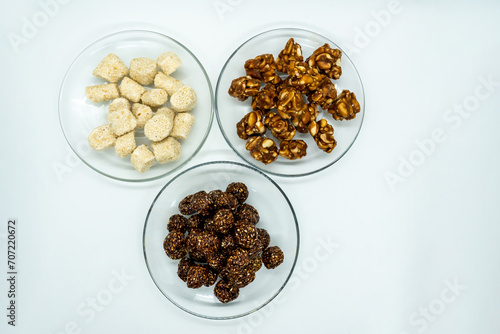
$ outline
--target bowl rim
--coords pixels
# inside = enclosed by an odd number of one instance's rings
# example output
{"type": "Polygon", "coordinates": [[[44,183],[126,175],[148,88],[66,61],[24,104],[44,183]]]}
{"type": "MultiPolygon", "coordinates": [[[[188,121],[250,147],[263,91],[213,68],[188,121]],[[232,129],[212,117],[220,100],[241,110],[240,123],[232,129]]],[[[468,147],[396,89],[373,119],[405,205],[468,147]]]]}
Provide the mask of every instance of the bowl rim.
{"type": "Polygon", "coordinates": [[[285,287],[293,274],[298,258],[300,247],[300,229],[295,211],[288,197],[278,184],[265,173],[258,169],[240,162],[221,160],[216,161],[211,161],[198,164],[187,169],[176,175],[163,186],[155,197],[151,205],[148,210],[144,224],[142,240],[144,260],[149,274],[155,285],[158,289],[169,301],[180,309],[192,315],[202,318],[212,320],[228,320],[240,318],[251,314],[259,310],[267,305],[278,296],[285,287]],[[202,167],[214,165],[225,165],[233,165],[245,168],[257,173],[269,181],[276,187],[286,201],[293,217],[296,234],[296,249],[292,265],[290,271],[281,287],[264,303],[258,307],[254,307],[250,310],[237,315],[227,316],[209,316],[192,311],[178,304],[162,290],[153,275],[148,260],[146,252],[146,231],[148,224],[149,217],[156,202],[165,189],[173,182],[180,177],[185,174],[202,167]]]}
{"type": "Polygon", "coordinates": [[[86,165],[100,174],[115,180],[133,183],[139,183],[157,180],[173,173],[182,168],[196,156],[204,145],[207,139],[211,129],[214,117],[214,112],[215,100],[212,85],[209,77],[204,67],[197,57],[191,51],[191,50],[177,40],[169,36],[156,31],[144,29],[131,29],[127,30],[122,30],[111,33],[97,39],[82,50],[73,61],[66,71],[60,86],[58,100],[58,117],[61,130],[66,141],[76,156],[86,165]],[[190,157],[176,167],[156,176],[145,178],[135,179],[120,177],[105,172],[95,167],[84,159],[73,146],[69,140],[63,125],[62,114],[63,91],[68,75],[85,53],[95,45],[108,39],[121,35],[126,35],[129,34],[149,34],[168,39],[182,48],[193,58],[200,68],[207,82],[210,98],[210,113],[206,131],[200,143],[190,157]]]}
{"type": "Polygon", "coordinates": [[[364,87],[361,77],[354,63],[341,47],[328,38],[316,32],[302,28],[292,27],[282,27],[264,31],[253,36],[244,42],[228,57],[221,70],[216,84],[215,95],[215,103],[214,105],[216,118],[221,132],[226,142],[237,155],[248,164],[266,173],[280,177],[291,177],[289,178],[308,176],[322,171],[330,167],[338,161],[350,150],[360,133],[363,123],[365,114],[366,98],[364,87]],[[288,174],[271,171],[265,169],[254,161],[243,156],[235,147],[231,142],[223,127],[219,112],[218,99],[222,76],[226,68],[231,60],[239,50],[251,41],[266,34],[283,31],[307,33],[313,34],[325,40],[325,43],[330,42],[334,43],[342,52],[342,56],[347,58],[352,65],[355,73],[360,82],[362,97],[363,95],[363,104],[361,112],[361,121],[355,137],[343,153],[326,165],[312,171],[293,174],[288,174]]]}

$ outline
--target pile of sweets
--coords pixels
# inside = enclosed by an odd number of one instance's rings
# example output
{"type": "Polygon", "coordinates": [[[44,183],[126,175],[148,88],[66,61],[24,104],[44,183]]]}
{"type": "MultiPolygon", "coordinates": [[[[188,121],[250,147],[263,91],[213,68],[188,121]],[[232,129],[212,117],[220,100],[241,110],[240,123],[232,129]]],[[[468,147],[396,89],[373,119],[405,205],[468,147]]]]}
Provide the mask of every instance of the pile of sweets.
{"type": "Polygon", "coordinates": [[[330,113],[334,120],[352,120],[360,110],[360,105],[354,93],[344,90],[337,96],[337,89],[332,80],[338,80],[342,74],[341,63],[342,52],[325,44],[317,49],[305,60],[300,45],[290,38],[275,60],[273,54],[263,54],[246,61],[244,65],[246,75],[233,80],[228,91],[229,95],[243,101],[251,97],[251,111],[243,117],[236,127],[238,136],[247,142],[245,147],[254,159],[265,164],[273,163],[279,156],[291,160],[302,159],[307,153],[307,144],[301,139],[295,137],[296,133],[308,133],[314,140],[319,149],[331,154],[337,143],[333,135],[335,129],[324,119],[317,121],[319,112],[318,107],[330,113]],[[278,141],[279,145],[271,138],[264,136],[268,129],[278,141]]]}
{"type": "Polygon", "coordinates": [[[168,257],[175,260],[180,260],[177,273],[180,279],[186,282],[187,287],[195,289],[204,286],[209,287],[215,284],[214,295],[221,303],[226,303],[236,299],[239,295],[239,290],[254,281],[257,272],[263,265],[268,269],[273,269],[279,266],[284,260],[284,254],[278,246],[270,246],[270,236],[266,229],[255,227],[260,219],[257,209],[245,202],[249,194],[246,185],[240,182],[235,182],[228,185],[225,191],[215,190],[209,192],[201,191],[186,197],[179,203],[179,210],[181,214],[176,214],[170,217],[167,227],[169,233],[164,240],[163,247],[168,257]]]}
{"type": "Polygon", "coordinates": [[[130,155],[131,163],[138,172],[143,173],[150,169],[156,161],[161,164],[179,160],[181,153],[181,145],[179,140],[186,140],[194,123],[195,117],[189,112],[196,106],[197,96],[193,89],[171,76],[182,64],[181,59],[173,52],[165,52],[159,56],[157,60],[143,57],[131,59],[129,69],[119,57],[112,53],[106,56],[93,71],[93,75],[105,80],[109,83],[90,86],[86,87],[85,93],[89,100],[96,103],[111,101],[107,118],[107,123],[96,128],[91,132],[88,138],[90,146],[94,149],[99,151],[114,146],[116,153],[121,159],[130,155]],[[137,146],[136,141],[136,132],[143,131],[145,137],[150,140],[150,147],[145,144],[137,146]],[[153,89],[146,87],[153,85],[153,89]]]}

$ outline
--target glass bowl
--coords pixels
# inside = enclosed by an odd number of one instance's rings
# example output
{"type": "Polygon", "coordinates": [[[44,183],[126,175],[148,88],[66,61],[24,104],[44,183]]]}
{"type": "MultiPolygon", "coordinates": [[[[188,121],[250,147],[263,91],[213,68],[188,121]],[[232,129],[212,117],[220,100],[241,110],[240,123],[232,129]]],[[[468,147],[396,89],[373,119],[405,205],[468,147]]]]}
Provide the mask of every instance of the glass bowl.
{"type": "MultiPolygon", "coordinates": [[[[129,30],[115,33],[99,39],[82,51],[69,68],[65,76],[60,90],[59,101],[59,119],[66,140],[77,156],[87,165],[96,171],[106,176],[119,180],[137,182],[158,179],[179,169],[195,156],[205,142],[213,120],[213,94],[210,81],[203,67],[196,57],[183,45],[170,37],[152,31],[136,30],[129,30]],[[174,51],[182,61],[182,66],[171,75],[193,88],[196,92],[198,101],[192,112],[196,119],[188,139],[182,142],[182,152],[179,161],[162,164],[155,163],[148,171],[142,174],[136,171],[130,162],[130,156],[121,159],[116,155],[112,147],[102,151],[94,151],[88,144],[88,134],[96,127],[107,123],[106,118],[110,101],[95,103],[85,98],[85,86],[105,83],[105,81],[92,75],[92,71],[103,58],[110,53],[115,53],[127,66],[133,58],[144,57],[155,59],[162,53],[167,51],[174,51]]],[[[136,129],[136,145],[149,144],[149,140],[145,137],[142,129],[136,129]]]]}
{"type": "Polygon", "coordinates": [[[147,214],[143,234],[143,247],[146,264],[153,281],[161,292],[174,304],[181,309],[193,315],[210,319],[231,319],[247,315],[258,310],[267,304],[280,293],[290,278],[297,260],[299,245],[299,227],[293,207],[281,188],[265,174],[254,168],[239,163],[226,161],[215,161],[201,164],[188,169],[177,175],[163,187],[155,198],[147,214]],[[257,227],[267,229],[271,238],[271,246],[278,245],[284,253],[284,262],[275,269],[269,270],[263,267],[257,272],[255,280],[247,286],[240,289],[239,298],[226,304],[219,302],[213,293],[213,287],[202,287],[198,289],[190,289],[177,275],[178,261],[168,258],[163,248],[163,241],[168,233],[167,224],[170,216],[179,213],[178,204],[186,196],[201,190],[209,191],[217,189],[225,190],[230,182],[244,182],[248,188],[249,196],[246,202],[252,205],[258,210],[260,217],[257,227]]]}
{"type": "Polygon", "coordinates": [[[334,164],[347,152],[354,142],[360,130],[363,121],[365,104],[364,91],[360,77],[353,63],[343,51],[342,60],[342,76],[337,80],[333,80],[339,94],[344,88],[354,92],[361,107],[361,111],[357,114],[356,118],[348,121],[335,121],[332,116],[318,107],[320,112],[317,119],[325,118],[334,128],[334,136],[337,141],[337,145],[332,152],[328,154],[319,149],[310,134],[297,133],[293,139],[303,139],[308,145],[307,155],[301,159],[292,161],[279,156],[277,160],[267,165],[253,159],[245,148],[246,141],[238,137],[236,130],[236,125],[246,113],[251,111],[251,98],[241,102],[227,93],[232,80],[245,75],[244,64],[246,60],[251,59],[261,54],[270,53],[276,58],[285,45],[289,38],[293,37],[302,47],[304,60],[319,47],[327,43],[333,48],[340,49],[338,45],[325,37],[313,32],[301,29],[289,28],[283,28],[269,31],[259,34],[249,39],[233,52],[225,64],[218,79],[215,96],[215,107],[217,120],[222,133],[230,147],[244,160],[250,164],[268,173],[279,176],[292,177],[309,175],[320,171],[334,164]]]}

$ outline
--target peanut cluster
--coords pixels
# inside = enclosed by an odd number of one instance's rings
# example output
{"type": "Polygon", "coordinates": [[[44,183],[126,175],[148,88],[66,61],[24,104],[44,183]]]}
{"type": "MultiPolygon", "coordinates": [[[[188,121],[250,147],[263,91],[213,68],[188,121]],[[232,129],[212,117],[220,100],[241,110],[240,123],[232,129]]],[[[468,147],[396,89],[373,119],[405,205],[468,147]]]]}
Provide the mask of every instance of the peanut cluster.
{"type": "Polygon", "coordinates": [[[333,127],[324,119],[317,121],[319,107],[331,114],[334,120],[351,120],[360,112],[360,105],[354,93],[344,89],[337,97],[337,87],[331,80],[338,80],[342,74],[341,61],[342,52],[325,44],[317,49],[305,60],[300,45],[290,38],[275,60],[272,54],[263,54],[246,61],[244,65],[246,75],[233,80],[228,91],[229,95],[243,101],[252,96],[251,109],[236,125],[238,136],[247,141],[246,148],[254,159],[265,164],[273,162],[280,156],[290,160],[300,159],[308,154],[306,141],[295,138],[297,133],[305,134],[309,133],[319,148],[329,154],[336,146],[333,127]],[[279,146],[273,139],[265,136],[267,129],[279,142],[279,146]]]}

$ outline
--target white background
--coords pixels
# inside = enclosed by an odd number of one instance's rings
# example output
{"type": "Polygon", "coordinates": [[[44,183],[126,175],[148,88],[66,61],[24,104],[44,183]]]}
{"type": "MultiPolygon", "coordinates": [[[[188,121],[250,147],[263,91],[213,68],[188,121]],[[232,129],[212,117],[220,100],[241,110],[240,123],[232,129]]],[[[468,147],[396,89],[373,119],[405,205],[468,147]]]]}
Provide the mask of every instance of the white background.
{"type": "MultiPolygon", "coordinates": [[[[402,0],[393,7],[389,1],[292,1],[282,2],[223,0],[211,1],[70,1],[61,5],[47,23],[15,49],[7,36],[22,35],[23,22],[43,10],[38,1],[2,0],[0,52],[1,76],[0,216],[1,274],[6,272],[6,219],[18,218],[18,315],[16,328],[6,325],[7,281],[0,279],[0,333],[279,333],[461,333],[500,334],[500,278],[500,157],[500,61],[500,3],[493,1],[402,0]],[[229,321],[202,320],[177,309],[159,292],[148,275],[142,253],[141,234],[146,213],[156,193],[171,177],[142,184],[130,184],[107,179],[76,160],[64,138],[58,122],[57,102],[60,85],[66,70],[81,50],[99,38],[117,31],[135,28],[149,29],[171,36],[191,49],[205,67],[214,88],[224,61],[241,43],[256,34],[277,27],[301,27],[329,37],[348,52],[360,72],[366,92],[366,114],[361,133],[351,150],[335,166],[313,176],[296,179],[275,178],[293,203],[300,223],[302,242],[296,272],[278,300],[250,317],[229,321]],[[101,311],[83,316],[76,310],[107,288],[117,271],[127,273],[126,284],[101,311]],[[428,142],[436,128],[442,140],[422,158],[417,142],[428,142]],[[392,187],[385,177],[398,174],[398,167],[404,175],[392,187]],[[472,110],[461,116],[453,111],[454,106],[472,110]],[[417,166],[401,168],[403,160],[416,162],[417,166]],[[321,246],[330,243],[336,245],[331,254],[321,246]],[[54,167],[66,165],[65,174],[57,173],[54,167]],[[389,17],[375,14],[395,8],[389,17]],[[497,83],[486,87],[481,80],[489,80],[497,83]],[[453,291],[447,285],[459,284],[453,291]]],[[[240,160],[225,143],[216,122],[204,147],[188,166],[219,159],[240,160]]]]}

